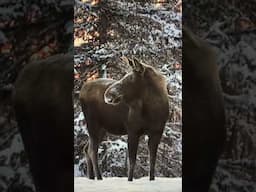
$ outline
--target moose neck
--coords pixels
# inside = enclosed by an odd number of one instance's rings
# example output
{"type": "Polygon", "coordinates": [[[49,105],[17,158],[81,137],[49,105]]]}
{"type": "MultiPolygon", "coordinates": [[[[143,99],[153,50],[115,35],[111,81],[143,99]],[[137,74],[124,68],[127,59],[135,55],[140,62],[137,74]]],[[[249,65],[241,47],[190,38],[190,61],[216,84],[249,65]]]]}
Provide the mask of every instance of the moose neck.
{"type": "Polygon", "coordinates": [[[142,101],[144,106],[150,106],[150,109],[154,104],[155,106],[160,105],[158,106],[163,105],[167,103],[168,106],[168,99],[167,84],[164,77],[160,74],[156,74],[153,76],[151,76],[146,79],[144,88],[142,96],[142,101]]]}

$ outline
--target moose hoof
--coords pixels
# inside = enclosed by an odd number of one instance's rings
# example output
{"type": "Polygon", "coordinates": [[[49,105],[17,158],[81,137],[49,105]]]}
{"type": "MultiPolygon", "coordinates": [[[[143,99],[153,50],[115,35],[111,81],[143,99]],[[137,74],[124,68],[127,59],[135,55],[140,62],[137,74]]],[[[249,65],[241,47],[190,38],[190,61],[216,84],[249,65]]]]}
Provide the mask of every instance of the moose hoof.
{"type": "Polygon", "coordinates": [[[133,178],[128,178],[128,181],[133,181],[133,178]]]}
{"type": "Polygon", "coordinates": [[[101,176],[96,179],[98,180],[103,180],[103,178],[101,176]]]}
{"type": "Polygon", "coordinates": [[[149,177],[151,178],[148,180],[153,181],[156,179],[154,177],[149,177]]]}
{"type": "Polygon", "coordinates": [[[95,178],[95,175],[93,174],[94,175],[89,175],[88,178],[92,180],[96,179],[95,178]]]}

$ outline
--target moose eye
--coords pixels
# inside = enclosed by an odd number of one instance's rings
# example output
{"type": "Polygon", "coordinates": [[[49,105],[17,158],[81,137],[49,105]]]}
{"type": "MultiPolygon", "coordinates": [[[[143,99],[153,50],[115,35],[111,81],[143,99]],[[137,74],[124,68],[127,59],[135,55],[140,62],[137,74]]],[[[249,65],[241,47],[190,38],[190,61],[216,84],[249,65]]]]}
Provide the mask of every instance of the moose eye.
{"type": "Polygon", "coordinates": [[[126,77],[128,78],[125,79],[125,82],[129,82],[127,83],[132,82],[133,82],[135,78],[134,79],[134,75],[130,75],[126,77]]]}
{"type": "Polygon", "coordinates": [[[147,68],[147,70],[146,68],[144,73],[147,74],[153,74],[153,70],[151,68],[147,68]]]}

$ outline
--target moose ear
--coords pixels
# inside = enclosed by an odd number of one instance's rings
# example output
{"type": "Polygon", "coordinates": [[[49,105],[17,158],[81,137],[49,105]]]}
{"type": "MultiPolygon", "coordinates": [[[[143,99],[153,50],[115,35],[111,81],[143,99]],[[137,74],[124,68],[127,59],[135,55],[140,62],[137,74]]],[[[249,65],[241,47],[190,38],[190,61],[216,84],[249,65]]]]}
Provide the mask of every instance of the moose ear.
{"type": "Polygon", "coordinates": [[[130,59],[125,56],[122,56],[121,59],[123,61],[127,64],[129,64],[133,69],[134,67],[134,62],[130,59]]]}
{"type": "Polygon", "coordinates": [[[133,70],[142,74],[145,72],[145,66],[135,57],[133,58],[134,64],[133,70]]]}
{"type": "Polygon", "coordinates": [[[184,27],[183,26],[183,30],[182,33],[184,41],[184,46],[186,43],[187,47],[188,45],[193,47],[196,48],[200,47],[200,44],[197,38],[188,28],[184,27]]]}
{"type": "Polygon", "coordinates": [[[134,61],[130,59],[128,59],[128,63],[134,70],[135,66],[134,61]]]}

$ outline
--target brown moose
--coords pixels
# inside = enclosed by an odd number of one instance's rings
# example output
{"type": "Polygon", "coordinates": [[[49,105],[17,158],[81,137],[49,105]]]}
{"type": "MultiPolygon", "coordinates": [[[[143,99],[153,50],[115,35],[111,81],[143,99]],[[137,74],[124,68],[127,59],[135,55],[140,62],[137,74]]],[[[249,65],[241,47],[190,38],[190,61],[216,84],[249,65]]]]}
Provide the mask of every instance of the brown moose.
{"type": "Polygon", "coordinates": [[[128,134],[128,146],[129,162],[128,181],[132,181],[135,164],[139,138],[142,134],[147,134],[149,137],[148,145],[150,154],[150,180],[154,180],[154,170],[158,145],[160,141],[169,113],[167,86],[165,79],[161,74],[152,67],[141,62],[135,58],[133,60],[123,57],[123,60],[131,66],[133,71],[127,74],[120,81],[109,79],[101,79],[85,82],[80,93],[80,100],[82,108],[87,124],[89,136],[89,143],[88,150],[85,151],[86,155],[88,175],[89,179],[94,179],[96,173],[97,179],[102,179],[102,177],[98,165],[98,146],[106,132],[117,135],[123,135],[128,134]]]}
{"type": "Polygon", "coordinates": [[[26,153],[29,160],[30,167],[36,188],[37,192],[66,192],[73,191],[73,130],[73,106],[72,102],[73,80],[73,55],[64,55],[60,54],[40,61],[34,62],[26,65],[19,75],[16,81],[13,98],[15,112],[18,125],[23,141],[26,153]]]}
{"type": "Polygon", "coordinates": [[[208,192],[218,161],[224,147],[226,134],[225,123],[225,116],[223,100],[216,60],[214,51],[211,47],[193,34],[187,28],[183,28],[183,139],[182,137],[183,153],[182,169],[183,175],[183,192],[208,192]]]}

